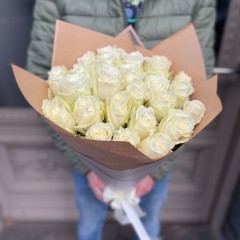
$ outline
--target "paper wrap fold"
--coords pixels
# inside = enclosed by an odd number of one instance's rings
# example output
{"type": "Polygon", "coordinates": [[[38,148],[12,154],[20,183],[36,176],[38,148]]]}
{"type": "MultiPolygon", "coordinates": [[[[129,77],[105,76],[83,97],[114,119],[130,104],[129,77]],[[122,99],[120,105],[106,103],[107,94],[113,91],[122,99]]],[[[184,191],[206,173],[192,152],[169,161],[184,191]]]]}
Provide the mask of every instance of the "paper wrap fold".
{"type": "MultiPolygon", "coordinates": [[[[193,25],[189,25],[150,50],[135,45],[129,33],[122,34],[116,38],[84,28],[60,21],[56,21],[56,25],[54,45],[52,60],[52,66],[64,65],[70,69],[77,59],[83,55],[88,51],[95,51],[99,48],[109,45],[116,46],[125,49],[125,51],[130,52],[138,50],[145,56],[160,55],[164,55],[172,61],[172,70],[175,72],[180,71],[184,71],[192,77],[195,91],[191,98],[201,100],[205,105],[207,110],[201,123],[196,126],[194,136],[204,129],[220,112],[222,108],[221,103],[216,93],[217,85],[217,75],[208,80],[205,77],[205,68],[200,46],[193,25]]],[[[13,71],[19,87],[23,95],[30,104],[54,129],[66,142],[72,148],[78,153],[83,161],[105,181],[116,188],[124,189],[133,187],[139,180],[148,175],[161,164],[163,164],[167,156],[157,160],[153,160],[149,158],[135,148],[130,143],[124,142],[109,142],[89,140],[74,136],[44,117],[42,114],[41,107],[43,99],[47,99],[47,90],[48,86],[46,81],[18,67],[13,65],[13,71]]]]}

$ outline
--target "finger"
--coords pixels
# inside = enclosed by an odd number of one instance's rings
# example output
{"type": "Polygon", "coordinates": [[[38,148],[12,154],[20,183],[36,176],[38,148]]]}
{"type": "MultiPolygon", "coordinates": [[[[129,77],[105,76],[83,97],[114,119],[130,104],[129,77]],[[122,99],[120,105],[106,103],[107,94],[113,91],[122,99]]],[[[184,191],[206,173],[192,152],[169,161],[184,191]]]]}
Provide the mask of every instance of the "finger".
{"type": "Polygon", "coordinates": [[[98,183],[98,187],[102,192],[105,188],[105,185],[102,183],[98,183]]]}
{"type": "Polygon", "coordinates": [[[96,190],[95,188],[93,192],[96,198],[101,201],[103,200],[103,196],[102,192],[98,187],[96,190]]]}
{"type": "Polygon", "coordinates": [[[88,183],[91,189],[95,189],[100,188],[98,189],[103,190],[105,187],[105,183],[104,183],[92,172],[87,176],[88,179],[88,183]]]}
{"type": "Polygon", "coordinates": [[[93,190],[94,189],[98,189],[103,192],[103,191],[105,188],[105,186],[98,181],[94,181],[96,182],[93,182],[91,186],[93,190]]]}
{"type": "Polygon", "coordinates": [[[142,186],[136,189],[136,195],[139,197],[141,197],[148,193],[150,190],[148,186],[142,186]]]}
{"type": "Polygon", "coordinates": [[[104,189],[106,185],[100,178],[98,178],[97,183],[98,187],[102,189],[104,189]]]}
{"type": "Polygon", "coordinates": [[[97,181],[104,184],[103,180],[96,174],[93,172],[92,171],[93,178],[97,181]]]}
{"type": "Polygon", "coordinates": [[[105,188],[105,183],[100,180],[101,179],[98,178],[94,179],[94,181],[92,181],[92,185],[102,190],[105,188]]]}
{"type": "Polygon", "coordinates": [[[136,187],[136,194],[138,197],[142,197],[143,193],[143,192],[142,188],[138,187],[137,189],[136,187]]]}

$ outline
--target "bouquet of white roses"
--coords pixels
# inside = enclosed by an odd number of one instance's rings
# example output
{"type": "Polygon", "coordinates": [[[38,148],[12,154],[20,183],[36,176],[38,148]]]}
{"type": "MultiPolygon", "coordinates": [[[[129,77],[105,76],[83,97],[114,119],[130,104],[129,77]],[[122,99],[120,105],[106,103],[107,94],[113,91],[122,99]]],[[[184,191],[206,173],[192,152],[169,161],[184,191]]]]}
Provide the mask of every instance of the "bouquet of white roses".
{"type": "Polygon", "coordinates": [[[130,34],[126,33],[117,37],[113,37],[57,20],[51,69],[48,81],[43,80],[36,76],[18,67],[13,66],[14,73],[18,84],[23,94],[30,104],[81,157],[86,164],[103,178],[105,182],[116,184],[120,182],[130,188],[138,181],[164,162],[175,145],[183,144],[198,133],[217,116],[221,109],[221,103],[216,93],[217,81],[216,75],[206,82],[204,63],[199,43],[192,24],[188,26],[150,50],[135,45],[130,34]]]}
{"type": "Polygon", "coordinates": [[[43,99],[42,108],[44,116],[76,136],[83,137],[93,140],[108,141],[125,141],[130,143],[152,159],[157,159],[166,155],[177,144],[184,143],[190,139],[194,130],[194,126],[202,121],[206,108],[200,100],[190,100],[189,97],[194,91],[192,80],[185,72],[181,71],[175,75],[171,70],[171,62],[166,56],[159,56],[145,57],[138,51],[127,53],[124,49],[113,46],[99,48],[96,52],[89,51],[85,54],[69,69],[64,66],[54,66],[49,73],[48,86],[48,99],[43,99]]]}
{"type": "Polygon", "coordinates": [[[165,162],[175,145],[183,144],[206,127],[221,111],[221,103],[216,93],[217,83],[216,75],[207,81],[205,77],[205,68],[200,46],[192,24],[188,26],[150,50],[135,45],[129,33],[124,34],[116,38],[66,23],[57,20],[51,69],[48,82],[16,66],[13,66],[14,73],[21,92],[30,104],[79,155],[81,159],[85,163],[115,191],[122,193],[116,199],[127,215],[141,239],[150,239],[141,225],[136,213],[130,206],[128,201],[129,193],[135,185],[139,181],[165,162]]]}

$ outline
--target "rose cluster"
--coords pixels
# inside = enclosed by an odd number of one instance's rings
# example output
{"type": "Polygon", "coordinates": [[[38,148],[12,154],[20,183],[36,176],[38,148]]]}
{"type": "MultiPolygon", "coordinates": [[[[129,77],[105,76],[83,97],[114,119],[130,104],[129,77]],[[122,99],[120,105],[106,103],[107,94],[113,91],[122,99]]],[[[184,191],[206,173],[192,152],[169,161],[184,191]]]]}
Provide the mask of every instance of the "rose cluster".
{"type": "Polygon", "coordinates": [[[188,141],[191,137],[193,133],[195,125],[199,123],[202,119],[206,110],[204,104],[198,100],[189,100],[189,97],[194,91],[191,77],[182,71],[174,75],[171,71],[171,63],[169,59],[164,56],[159,56],[145,57],[139,52],[126,53],[123,49],[109,46],[97,50],[97,52],[88,52],[73,65],[72,69],[68,69],[64,66],[54,66],[49,73],[48,84],[49,85],[48,94],[49,99],[43,100],[42,107],[43,114],[52,121],[63,128],[77,136],[93,140],[110,141],[126,141],[130,143],[150,158],[155,159],[167,155],[175,145],[188,141]]]}

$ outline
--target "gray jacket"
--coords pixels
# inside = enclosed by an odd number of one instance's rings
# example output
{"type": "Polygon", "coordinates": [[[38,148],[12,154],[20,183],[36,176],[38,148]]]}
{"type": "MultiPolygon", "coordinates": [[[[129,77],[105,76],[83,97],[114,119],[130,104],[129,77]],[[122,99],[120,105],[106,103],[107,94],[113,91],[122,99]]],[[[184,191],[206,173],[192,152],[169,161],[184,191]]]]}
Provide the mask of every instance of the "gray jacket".
{"type": "MultiPolygon", "coordinates": [[[[77,25],[101,32],[114,36],[123,30],[127,24],[124,8],[122,0],[100,0],[96,1],[90,0],[37,0],[35,6],[33,27],[31,37],[31,41],[28,52],[28,56],[27,69],[40,77],[47,79],[47,73],[51,66],[51,58],[53,46],[55,23],[56,19],[60,19],[77,25]]],[[[200,41],[204,57],[207,76],[211,76],[214,62],[213,46],[214,40],[215,4],[215,0],[145,0],[135,27],[136,31],[147,48],[151,48],[161,41],[170,36],[191,22],[194,24],[200,41]]],[[[49,131],[57,146],[64,154],[68,162],[82,174],[86,174],[89,170],[87,166],[82,162],[74,151],[68,147],[62,139],[48,126],[49,131]]],[[[151,175],[156,179],[160,179],[172,169],[175,158],[174,154],[151,175]]]]}

